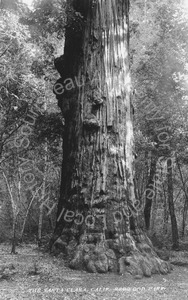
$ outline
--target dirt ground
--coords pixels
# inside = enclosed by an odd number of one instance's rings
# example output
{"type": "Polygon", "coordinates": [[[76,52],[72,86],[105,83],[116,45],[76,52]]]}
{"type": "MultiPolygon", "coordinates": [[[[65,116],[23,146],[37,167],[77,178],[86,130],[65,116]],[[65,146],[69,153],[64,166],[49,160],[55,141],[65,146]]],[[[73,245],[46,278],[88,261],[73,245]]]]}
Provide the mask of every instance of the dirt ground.
{"type": "Polygon", "coordinates": [[[115,299],[120,300],[131,299],[154,299],[158,300],[163,299],[173,299],[180,300],[188,299],[188,251],[171,253],[171,261],[176,261],[181,260],[183,266],[174,266],[174,270],[169,275],[154,275],[150,278],[134,279],[128,274],[121,276],[117,274],[89,274],[85,272],[71,270],[67,268],[61,257],[57,258],[41,252],[37,249],[36,245],[28,244],[17,248],[18,255],[10,255],[10,245],[0,244],[0,271],[4,270],[3,274],[0,278],[0,300],[20,300],[25,299],[29,300],[33,299],[72,300],[76,299],[85,300],[99,299],[102,300],[115,299]]]}

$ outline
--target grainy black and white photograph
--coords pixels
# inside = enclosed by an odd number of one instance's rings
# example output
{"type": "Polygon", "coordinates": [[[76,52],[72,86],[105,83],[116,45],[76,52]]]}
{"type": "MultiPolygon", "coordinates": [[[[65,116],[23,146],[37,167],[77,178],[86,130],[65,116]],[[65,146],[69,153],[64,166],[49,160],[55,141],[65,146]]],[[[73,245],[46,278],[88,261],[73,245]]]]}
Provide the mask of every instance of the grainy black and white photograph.
{"type": "Polygon", "coordinates": [[[0,0],[0,300],[188,300],[188,0],[0,0]]]}

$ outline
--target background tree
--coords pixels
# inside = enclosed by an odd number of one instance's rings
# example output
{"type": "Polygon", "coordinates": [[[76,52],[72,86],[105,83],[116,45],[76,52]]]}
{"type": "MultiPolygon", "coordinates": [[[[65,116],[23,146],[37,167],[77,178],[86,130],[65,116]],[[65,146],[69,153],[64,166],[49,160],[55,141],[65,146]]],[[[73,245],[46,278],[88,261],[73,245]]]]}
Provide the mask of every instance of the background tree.
{"type": "MultiPolygon", "coordinates": [[[[186,100],[187,96],[187,91],[185,83],[187,76],[187,23],[185,15],[180,2],[165,1],[152,1],[143,3],[140,1],[133,1],[131,9],[131,41],[130,45],[131,49],[131,68],[136,95],[134,98],[135,112],[135,131],[136,149],[138,157],[136,164],[136,184],[139,196],[144,206],[146,228],[149,229],[152,222],[150,217],[153,209],[153,204],[154,197],[151,197],[151,193],[156,196],[157,205],[155,211],[158,216],[152,231],[160,232],[161,228],[160,224],[164,224],[165,232],[171,235],[167,222],[169,211],[166,205],[166,196],[172,200],[172,195],[168,193],[174,189],[175,200],[177,195],[179,199],[175,204],[181,206],[182,196],[182,190],[180,193],[175,181],[177,167],[174,163],[173,170],[173,179],[167,182],[167,175],[159,176],[160,164],[158,164],[158,160],[163,157],[162,169],[165,174],[166,165],[165,161],[170,157],[175,161],[175,152],[179,154],[178,146],[179,140],[178,135],[182,132],[181,140],[183,149],[187,148],[184,136],[186,136],[186,121],[185,117],[187,110],[186,100]],[[159,179],[159,186],[156,191],[151,192],[155,187],[156,173],[159,179]],[[166,150],[162,145],[165,143],[161,142],[166,136],[166,150]],[[161,223],[161,212],[164,216],[161,223]],[[168,189],[168,183],[172,184],[168,189]],[[150,193],[147,189],[150,185],[150,193]]],[[[173,232],[177,232],[178,228],[175,225],[173,232]]],[[[170,202],[174,206],[174,200],[170,202]]]]}
{"type": "MultiPolygon", "coordinates": [[[[52,53],[52,47],[55,37],[47,37],[52,42],[48,44],[46,38],[42,45],[42,38],[38,44],[36,40],[35,28],[19,22],[20,17],[25,18],[30,14],[29,10],[24,5],[20,4],[13,10],[1,9],[1,25],[0,36],[1,40],[0,59],[0,93],[1,91],[0,104],[1,108],[0,115],[0,168],[1,173],[0,182],[2,188],[3,196],[1,202],[1,207],[2,211],[0,220],[2,225],[2,232],[4,232],[4,226],[8,227],[2,214],[7,214],[7,208],[10,212],[11,220],[7,219],[7,221],[13,224],[14,232],[13,236],[19,239],[21,230],[21,238],[29,232],[31,238],[37,233],[38,221],[39,217],[38,212],[42,202],[48,197],[49,201],[43,209],[43,234],[49,233],[54,226],[55,208],[51,215],[48,215],[49,210],[47,207],[53,207],[57,200],[58,194],[58,184],[60,176],[61,152],[63,121],[58,110],[54,105],[55,98],[52,91],[52,81],[57,78],[53,65],[53,57],[49,58],[52,53]],[[45,176],[46,180],[46,187],[43,191],[43,196],[39,188],[45,176]],[[46,154],[46,145],[48,152],[48,160],[42,159],[46,154]],[[20,192],[18,192],[16,187],[19,187],[20,192]],[[37,185],[31,184],[31,180],[37,185]]],[[[10,237],[10,231],[6,231],[6,238],[10,237]]]]}

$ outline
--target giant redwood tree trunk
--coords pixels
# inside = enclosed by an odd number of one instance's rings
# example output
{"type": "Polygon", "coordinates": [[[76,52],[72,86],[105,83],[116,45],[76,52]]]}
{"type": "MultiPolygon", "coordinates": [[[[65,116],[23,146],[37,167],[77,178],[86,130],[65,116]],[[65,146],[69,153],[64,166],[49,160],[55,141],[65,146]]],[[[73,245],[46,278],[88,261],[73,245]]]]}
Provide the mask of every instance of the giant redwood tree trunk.
{"type": "Polygon", "coordinates": [[[56,228],[51,243],[53,249],[58,242],[70,258],[70,267],[78,269],[85,269],[90,272],[99,272],[118,271],[122,273],[127,271],[136,276],[149,276],[157,272],[166,273],[170,271],[169,264],[159,259],[153,249],[151,242],[138,227],[136,217],[136,212],[140,207],[135,198],[133,179],[133,136],[132,115],[128,44],[128,14],[129,4],[128,0],[69,0],[67,11],[68,21],[64,51],[64,55],[55,61],[55,65],[61,76],[54,87],[58,102],[65,120],[62,173],[61,192],[58,207],[56,228]]]}

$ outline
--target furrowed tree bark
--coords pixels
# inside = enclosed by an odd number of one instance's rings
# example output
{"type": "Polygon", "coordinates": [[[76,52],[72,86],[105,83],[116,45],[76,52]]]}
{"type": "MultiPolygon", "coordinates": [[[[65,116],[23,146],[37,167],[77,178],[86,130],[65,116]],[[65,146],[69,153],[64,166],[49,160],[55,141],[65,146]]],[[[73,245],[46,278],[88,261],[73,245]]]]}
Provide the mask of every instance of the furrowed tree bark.
{"type": "Polygon", "coordinates": [[[133,135],[130,74],[129,67],[128,39],[129,35],[128,26],[128,18],[129,2],[125,0],[69,0],[67,13],[68,17],[64,52],[63,56],[55,60],[55,65],[61,76],[54,87],[59,106],[65,119],[65,124],[63,140],[63,153],[62,176],[60,195],[58,206],[56,228],[50,244],[52,251],[58,243],[70,258],[70,267],[77,269],[84,269],[90,272],[100,272],[117,271],[121,274],[128,272],[136,276],[149,276],[153,273],[168,273],[171,268],[169,264],[160,260],[154,251],[151,242],[143,232],[138,228],[136,214],[140,206],[135,197],[133,179],[133,135]]]}

